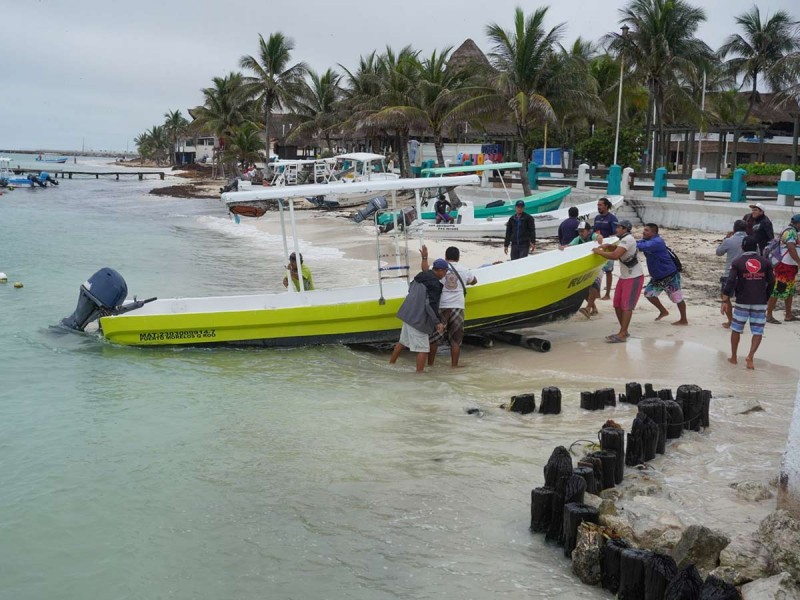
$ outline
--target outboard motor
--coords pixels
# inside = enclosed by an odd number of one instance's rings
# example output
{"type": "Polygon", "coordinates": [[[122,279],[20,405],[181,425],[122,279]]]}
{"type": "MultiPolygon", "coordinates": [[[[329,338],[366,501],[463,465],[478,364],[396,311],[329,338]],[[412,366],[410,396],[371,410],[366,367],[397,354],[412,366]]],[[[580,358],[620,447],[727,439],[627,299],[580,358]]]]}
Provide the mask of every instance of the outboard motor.
{"type": "Polygon", "coordinates": [[[75,330],[83,331],[88,324],[101,316],[115,313],[127,296],[127,284],[121,275],[116,271],[110,268],[103,268],[95,273],[80,287],[77,307],[72,315],[62,320],[62,325],[75,330]]]}
{"type": "Polygon", "coordinates": [[[359,223],[363,221],[380,209],[386,209],[388,205],[387,200],[385,196],[378,196],[371,199],[368,203],[366,207],[360,210],[354,215],[353,219],[355,223],[359,223]]]}

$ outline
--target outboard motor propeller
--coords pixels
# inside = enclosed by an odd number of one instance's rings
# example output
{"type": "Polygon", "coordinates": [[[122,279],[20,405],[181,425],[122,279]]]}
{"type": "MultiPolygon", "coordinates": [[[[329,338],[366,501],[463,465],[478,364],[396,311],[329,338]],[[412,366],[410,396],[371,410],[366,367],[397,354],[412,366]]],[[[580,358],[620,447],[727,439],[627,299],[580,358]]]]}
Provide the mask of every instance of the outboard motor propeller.
{"type": "Polygon", "coordinates": [[[128,291],[126,282],[118,272],[110,268],[103,268],[95,273],[85,282],[80,287],[77,307],[72,315],[62,320],[62,325],[75,330],[83,331],[88,324],[103,315],[114,313],[127,296],[128,291]]]}

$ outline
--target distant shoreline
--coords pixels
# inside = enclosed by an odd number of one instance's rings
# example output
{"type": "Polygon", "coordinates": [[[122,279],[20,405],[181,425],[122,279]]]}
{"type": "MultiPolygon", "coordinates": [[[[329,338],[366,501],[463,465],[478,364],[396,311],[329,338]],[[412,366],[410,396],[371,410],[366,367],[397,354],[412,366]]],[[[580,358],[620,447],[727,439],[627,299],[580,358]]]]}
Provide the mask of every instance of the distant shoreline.
{"type": "Polygon", "coordinates": [[[4,153],[9,154],[44,155],[71,156],[94,156],[115,158],[117,157],[134,158],[138,156],[138,153],[124,152],[98,151],[56,150],[45,149],[37,150],[1,149],[0,154],[4,153]]]}

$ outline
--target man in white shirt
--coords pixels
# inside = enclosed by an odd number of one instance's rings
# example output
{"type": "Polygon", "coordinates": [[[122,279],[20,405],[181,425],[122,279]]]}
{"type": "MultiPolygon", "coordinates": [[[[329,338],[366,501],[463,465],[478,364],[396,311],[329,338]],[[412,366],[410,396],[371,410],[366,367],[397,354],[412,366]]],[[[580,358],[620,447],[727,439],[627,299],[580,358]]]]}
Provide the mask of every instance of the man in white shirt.
{"type": "Polygon", "coordinates": [[[605,340],[610,343],[625,343],[629,336],[628,328],[643,286],[644,277],[642,265],[639,261],[635,238],[631,235],[632,223],[627,220],[620,220],[616,226],[616,234],[620,240],[615,244],[605,244],[600,247],[593,248],[593,252],[609,260],[619,261],[620,274],[614,293],[613,304],[620,326],[619,333],[607,336],[605,340]]]}
{"type": "MultiPolygon", "coordinates": [[[[439,305],[440,317],[446,328],[446,335],[449,340],[451,357],[451,367],[457,368],[460,355],[460,349],[464,335],[464,314],[466,290],[466,285],[475,285],[477,281],[476,277],[467,269],[459,264],[460,252],[457,247],[448,247],[445,252],[445,258],[448,263],[449,267],[441,281],[443,288],[439,305]]],[[[430,338],[431,345],[428,360],[428,366],[433,365],[438,345],[445,336],[435,333],[430,338]]],[[[427,269],[427,247],[423,245],[421,250],[423,271],[427,269]]]]}

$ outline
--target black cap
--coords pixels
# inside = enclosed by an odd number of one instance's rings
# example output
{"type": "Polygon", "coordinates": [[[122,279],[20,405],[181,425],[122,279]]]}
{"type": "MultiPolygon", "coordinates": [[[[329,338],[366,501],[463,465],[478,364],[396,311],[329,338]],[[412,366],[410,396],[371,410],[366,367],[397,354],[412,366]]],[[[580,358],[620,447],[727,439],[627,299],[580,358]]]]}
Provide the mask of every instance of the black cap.
{"type": "Polygon", "coordinates": [[[525,206],[525,202],[522,200],[518,200],[515,204],[515,206],[520,207],[520,206],[524,207],[525,206]]]}

